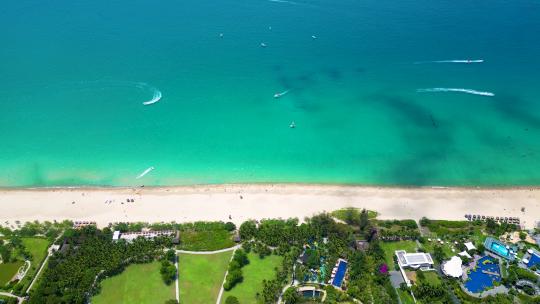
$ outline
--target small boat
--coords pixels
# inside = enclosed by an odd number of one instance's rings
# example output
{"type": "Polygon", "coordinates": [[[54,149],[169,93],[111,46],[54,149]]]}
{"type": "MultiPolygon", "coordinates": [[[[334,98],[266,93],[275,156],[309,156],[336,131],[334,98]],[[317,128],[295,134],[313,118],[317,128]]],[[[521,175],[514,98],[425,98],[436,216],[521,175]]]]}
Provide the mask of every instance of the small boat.
{"type": "Polygon", "coordinates": [[[222,34],[221,32],[219,35],[220,38],[223,38],[224,36],[223,32],[222,34]]]}
{"type": "Polygon", "coordinates": [[[264,48],[268,46],[263,42],[259,45],[264,48]]]}
{"type": "Polygon", "coordinates": [[[317,39],[318,37],[314,35],[310,36],[313,38],[311,39],[317,39]]]}
{"type": "Polygon", "coordinates": [[[290,90],[285,90],[287,91],[279,92],[274,94],[274,98],[276,98],[276,99],[281,97],[287,94],[290,90]]]}
{"type": "Polygon", "coordinates": [[[295,122],[293,120],[289,126],[291,128],[295,128],[296,126],[295,122]]]}

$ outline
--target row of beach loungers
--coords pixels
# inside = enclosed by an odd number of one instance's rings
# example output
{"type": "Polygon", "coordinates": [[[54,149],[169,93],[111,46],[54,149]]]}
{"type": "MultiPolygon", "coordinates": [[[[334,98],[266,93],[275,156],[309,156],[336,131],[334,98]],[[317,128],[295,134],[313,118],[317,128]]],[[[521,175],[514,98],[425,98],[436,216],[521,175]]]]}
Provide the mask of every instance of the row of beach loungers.
{"type": "Polygon", "coordinates": [[[470,221],[477,221],[475,220],[485,221],[489,219],[493,220],[497,222],[505,222],[507,223],[519,225],[520,223],[520,218],[518,217],[506,217],[478,215],[465,214],[465,218],[466,218],[470,221]]]}
{"type": "Polygon", "coordinates": [[[80,228],[87,226],[91,226],[91,225],[95,226],[96,224],[96,222],[92,221],[77,221],[73,222],[73,228],[77,229],[80,228]]]}

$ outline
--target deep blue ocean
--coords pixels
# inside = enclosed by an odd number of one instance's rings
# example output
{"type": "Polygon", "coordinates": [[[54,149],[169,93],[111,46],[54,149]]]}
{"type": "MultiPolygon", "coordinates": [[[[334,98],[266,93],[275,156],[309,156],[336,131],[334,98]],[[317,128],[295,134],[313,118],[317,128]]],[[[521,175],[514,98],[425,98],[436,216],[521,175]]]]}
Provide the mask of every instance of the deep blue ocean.
{"type": "Polygon", "coordinates": [[[163,185],[263,182],[336,183],[372,185],[509,186],[540,185],[540,1],[402,0],[398,1],[352,0],[276,0],[51,1],[5,0],[0,15],[0,186],[163,185]],[[161,94],[161,99],[151,106],[142,104],[161,94]],[[135,178],[151,166],[155,168],[142,178],[135,178]],[[275,93],[287,91],[281,98],[274,98],[275,93]]]}

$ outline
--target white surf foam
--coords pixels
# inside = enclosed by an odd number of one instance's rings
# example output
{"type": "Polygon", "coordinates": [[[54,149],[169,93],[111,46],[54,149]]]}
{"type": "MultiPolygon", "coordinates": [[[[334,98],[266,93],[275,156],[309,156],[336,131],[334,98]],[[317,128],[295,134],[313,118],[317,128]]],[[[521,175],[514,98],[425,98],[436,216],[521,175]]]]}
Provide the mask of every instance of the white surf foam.
{"type": "Polygon", "coordinates": [[[470,89],[458,88],[429,88],[425,89],[418,89],[417,92],[422,93],[444,92],[456,92],[469,94],[485,96],[489,96],[490,97],[495,96],[495,94],[490,92],[479,91],[470,89]]]}

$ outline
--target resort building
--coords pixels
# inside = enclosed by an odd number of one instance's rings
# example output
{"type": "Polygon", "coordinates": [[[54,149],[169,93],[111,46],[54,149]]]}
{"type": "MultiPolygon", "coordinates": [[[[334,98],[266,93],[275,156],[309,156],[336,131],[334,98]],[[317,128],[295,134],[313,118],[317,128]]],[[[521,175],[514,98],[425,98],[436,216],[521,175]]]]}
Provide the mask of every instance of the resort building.
{"type": "Polygon", "coordinates": [[[484,243],[487,252],[494,254],[495,256],[503,258],[510,261],[514,260],[516,254],[515,254],[514,250],[513,250],[508,246],[494,238],[490,237],[487,237],[484,243]]]}
{"type": "Polygon", "coordinates": [[[408,253],[403,250],[399,250],[394,252],[397,257],[398,263],[400,267],[416,269],[427,270],[431,270],[434,263],[432,258],[430,254],[421,252],[417,253],[408,253]]]}
{"type": "Polygon", "coordinates": [[[526,267],[530,269],[534,267],[539,275],[540,273],[540,252],[537,251],[532,249],[528,249],[522,260],[522,262],[526,267]]]}
{"type": "Polygon", "coordinates": [[[138,237],[142,237],[148,239],[152,239],[157,237],[170,236],[175,236],[176,232],[172,230],[157,231],[145,230],[147,231],[135,232],[127,232],[123,233],[119,231],[114,231],[113,234],[113,238],[112,236],[113,241],[117,241],[121,239],[125,240],[128,242],[130,242],[138,238],[138,237]]]}
{"type": "Polygon", "coordinates": [[[467,251],[463,251],[459,253],[458,254],[458,255],[469,259],[472,259],[472,257],[467,251]]]}
{"type": "Polygon", "coordinates": [[[368,241],[366,240],[356,240],[355,243],[355,249],[358,251],[362,251],[364,252],[368,250],[370,245],[368,241]]]}
{"type": "Polygon", "coordinates": [[[453,256],[450,260],[446,261],[441,265],[441,269],[443,273],[447,276],[455,278],[459,278],[462,277],[463,273],[462,264],[462,260],[461,258],[457,256],[453,256]]]}
{"type": "Polygon", "coordinates": [[[467,250],[467,251],[476,250],[476,247],[474,246],[472,242],[467,242],[463,244],[465,245],[465,246],[467,250]]]}
{"type": "Polygon", "coordinates": [[[424,271],[425,270],[431,270],[434,263],[430,254],[428,253],[408,253],[403,250],[399,250],[395,252],[397,259],[399,268],[404,281],[410,288],[412,285],[411,281],[408,277],[404,269],[405,268],[411,268],[415,270],[419,269],[424,271]]]}

